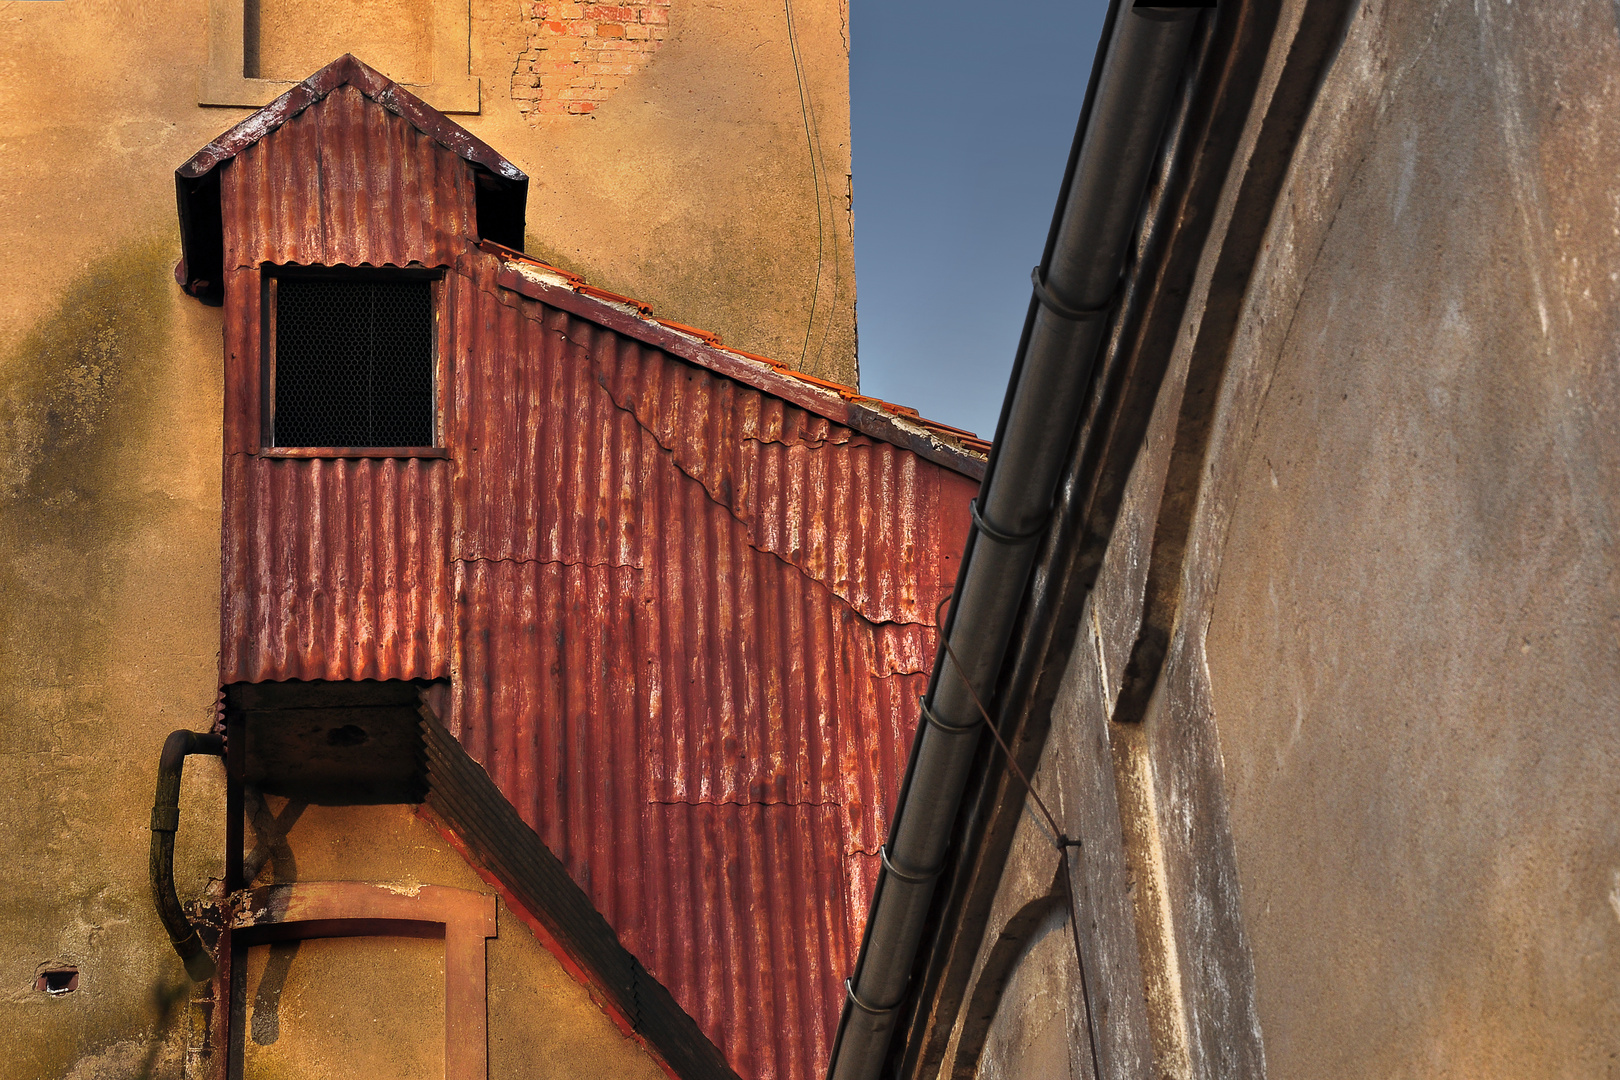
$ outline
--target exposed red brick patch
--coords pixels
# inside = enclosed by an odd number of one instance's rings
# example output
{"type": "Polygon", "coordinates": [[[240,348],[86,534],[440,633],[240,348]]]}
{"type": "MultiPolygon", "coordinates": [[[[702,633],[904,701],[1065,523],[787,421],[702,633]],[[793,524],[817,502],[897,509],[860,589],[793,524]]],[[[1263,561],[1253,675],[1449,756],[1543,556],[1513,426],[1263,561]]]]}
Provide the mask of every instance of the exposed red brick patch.
{"type": "Polygon", "coordinates": [[[521,112],[532,120],[549,115],[588,115],[629,79],[660,45],[668,29],[670,0],[646,0],[634,6],[540,1],[528,4],[529,45],[518,59],[512,81],[512,95],[521,112]]]}

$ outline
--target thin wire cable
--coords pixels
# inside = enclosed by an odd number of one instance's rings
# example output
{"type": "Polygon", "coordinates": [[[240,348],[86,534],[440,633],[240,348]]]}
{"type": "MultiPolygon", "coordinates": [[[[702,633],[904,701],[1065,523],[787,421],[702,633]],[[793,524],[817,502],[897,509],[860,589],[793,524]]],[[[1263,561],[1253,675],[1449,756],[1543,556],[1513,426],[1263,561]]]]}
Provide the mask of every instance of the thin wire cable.
{"type": "MultiPolygon", "coordinates": [[[[832,327],[840,293],[841,270],[838,227],[835,220],[829,231],[833,280],[829,306],[831,310],[823,322],[823,333],[818,345],[817,359],[818,363],[824,354],[826,342],[832,327]]],[[[813,134],[817,171],[822,180],[827,180],[825,157],[820,138],[819,124],[813,102],[813,97],[806,88],[807,113],[813,134]]],[[[818,221],[822,203],[830,203],[835,197],[830,183],[824,186],[825,194],[818,202],[818,221]]],[[[847,36],[845,36],[845,46],[847,54],[847,36]]],[[[793,41],[797,42],[795,28],[793,41]]]]}
{"type": "MultiPolygon", "coordinates": [[[[1069,907],[1071,934],[1078,970],[1083,1008],[1086,1016],[1088,1040],[1094,1079],[1102,1076],[1098,1054],[1098,1032],[1091,1003],[1085,962],[1078,929],[1080,912],[1073,888],[1070,849],[1083,846],[1078,839],[1071,839],[1059,826],[1056,818],[1028,777],[990,716],[946,635],[941,633],[938,638],[966,687],[983,722],[1002,751],[1011,770],[1033,800],[1051,832],[1054,845],[1059,852],[1066,900],[1069,907]]],[[[943,610],[954,594],[948,592],[936,607],[935,628],[943,626],[943,610]]]]}
{"type": "Polygon", "coordinates": [[[800,368],[804,366],[808,353],[808,345],[811,338],[823,271],[824,234],[823,211],[823,198],[821,193],[818,141],[812,132],[813,114],[804,80],[791,7],[791,0],[783,0],[790,49],[801,105],[801,113],[809,151],[817,218],[817,249],[816,272],[804,343],[801,350],[800,368]]]}

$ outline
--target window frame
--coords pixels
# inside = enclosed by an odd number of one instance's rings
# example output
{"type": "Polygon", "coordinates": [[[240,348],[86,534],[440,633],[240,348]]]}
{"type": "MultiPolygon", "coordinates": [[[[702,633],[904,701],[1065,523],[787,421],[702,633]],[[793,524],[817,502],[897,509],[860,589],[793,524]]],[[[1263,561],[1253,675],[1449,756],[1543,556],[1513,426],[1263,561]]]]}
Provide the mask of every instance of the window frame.
{"type": "Polygon", "coordinates": [[[261,268],[260,366],[258,456],[273,458],[449,458],[445,440],[443,391],[448,382],[441,339],[445,290],[443,270],[416,265],[401,267],[304,266],[287,264],[263,264],[261,268]],[[427,281],[431,314],[431,355],[429,361],[432,380],[433,414],[433,444],[428,446],[379,447],[363,446],[277,446],[275,440],[277,300],[278,282],[283,279],[318,280],[427,281]]]}

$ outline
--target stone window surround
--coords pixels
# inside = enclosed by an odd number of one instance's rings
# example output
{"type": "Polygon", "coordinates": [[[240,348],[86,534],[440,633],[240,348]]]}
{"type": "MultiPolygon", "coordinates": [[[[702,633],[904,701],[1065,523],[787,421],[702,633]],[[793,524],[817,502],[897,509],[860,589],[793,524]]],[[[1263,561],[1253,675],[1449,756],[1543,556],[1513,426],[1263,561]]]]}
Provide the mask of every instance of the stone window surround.
{"type": "MultiPolygon", "coordinates": [[[[208,0],[208,60],[199,77],[198,104],[204,106],[262,107],[295,85],[296,81],[245,77],[245,0],[208,0]]],[[[480,79],[470,75],[470,9],[468,0],[430,0],[432,82],[422,84],[401,83],[432,107],[449,114],[476,114],[480,112],[480,79]]]]}

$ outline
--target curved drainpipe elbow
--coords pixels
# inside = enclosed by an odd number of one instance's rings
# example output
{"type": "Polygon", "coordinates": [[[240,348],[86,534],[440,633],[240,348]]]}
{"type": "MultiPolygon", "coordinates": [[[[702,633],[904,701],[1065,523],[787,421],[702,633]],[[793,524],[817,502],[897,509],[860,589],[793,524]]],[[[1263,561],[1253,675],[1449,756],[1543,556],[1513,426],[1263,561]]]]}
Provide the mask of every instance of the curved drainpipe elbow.
{"type": "Polygon", "coordinates": [[[197,754],[224,756],[225,744],[222,735],[179,730],[169,735],[162,750],[151,822],[149,875],[155,906],[172,943],[191,979],[200,982],[212,978],[216,969],[214,960],[181,905],[174,883],[174,847],[179,818],[178,800],[185,757],[197,754]]]}

